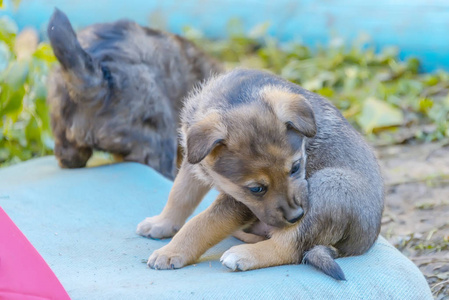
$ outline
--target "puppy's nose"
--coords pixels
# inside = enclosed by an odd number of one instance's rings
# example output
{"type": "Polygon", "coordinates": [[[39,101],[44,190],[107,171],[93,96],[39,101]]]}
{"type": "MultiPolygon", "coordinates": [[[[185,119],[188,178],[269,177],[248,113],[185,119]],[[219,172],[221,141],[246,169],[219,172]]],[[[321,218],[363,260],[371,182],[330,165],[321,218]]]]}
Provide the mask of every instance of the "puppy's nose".
{"type": "Polygon", "coordinates": [[[291,224],[293,224],[295,223],[302,218],[304,214],[304,210],[300,207],[299,208],[285,216],[286,220],[291,224]]]}

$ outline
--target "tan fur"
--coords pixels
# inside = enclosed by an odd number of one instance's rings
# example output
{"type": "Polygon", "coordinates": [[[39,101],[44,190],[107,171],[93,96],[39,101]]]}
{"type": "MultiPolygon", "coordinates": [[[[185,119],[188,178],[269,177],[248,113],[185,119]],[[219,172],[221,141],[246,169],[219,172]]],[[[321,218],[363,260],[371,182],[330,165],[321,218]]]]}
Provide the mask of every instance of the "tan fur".
{"type": "Polygon", "coordinates": [[[249,211],[241,204],[235,201],[225,194],[221,194],[209,208],[196,216],[181,229],[173,238],[169,244],[154,252],[150,257],[148,261],[149,265],[156,269],[172,269],[181,267],[194,262],[208,249],[213,245],[224,239],[241,226],[241,224],[246,222],[252,217],[249,211]],[[195,244],[195,248],[190,246],[195,244]]]}
{"type": "Polygon", "coordinates": [[[298,94],[294,94],[286,90],[284,90],[274,87],[268,86],[261,90],[261,94],[262,98],[273,107],[279,119],[285,123],[291,122],[294,127],[305,135],[312,138],[316,133],[316,126],[314,121],[314,117],[311,106],[303,96],[298,94]],[[305,124],[302,120],[309,120],[305,124]],[[309,125],[313,124],[313,126],[309,125]]]}
{"type": "Polygon", "coordinates": [[[153,217],[147,218],[138,225],[137,229],[137,233],[143,236],[159,238],[165,238],[173,236],[182,226],[186,220],[192,213],[204,196],[210,189],[210,187],[197,179],[196,177],[191,175],[191,165],[183,164],[175,180],[171,191],[169,195],[168,201],[161,214],[153,217]]]}
{"type": "Polygon", "coordinates": [[[124,162],[124,156],[119,154],[112,154],[112,155],[114,162],[124,162]]]}
{"type": "Polygon", "coordinates": [[[295,111],[291,108],[296,104],[296,100],[300,99],[300,101],[305,101],[305,98],[300,95],[293,94],[290,92],[269,86],[265,88],[261,92],[262,99],[268,103],[274,108],[277,115],[282,121],[286,122],[293,119],[295,116],[292,117],[292,113],[295,111]]]}
{"type": "Polygon", "coordinates": [[[256,243],[262,241],[267,239],[263,236],[258,235],[250,233],[247,233],[242,230],[237,230],[231,235],[238,239],[246,243],[256,243]]]}
{"type": "Polygon", "coordinates": [[[293,241],[297,240],[297,230],[295,226],[291,226],[280,230],[274,230],[270,239],[265,240],[252,244],[246,244],[235,246],[224,253],[221,258],[221,262],[230,262],[235,267],[234,270],[240,270],[242,271],[267,267],[280,265],[297,263],[298,258],[297,254],[297,250],[293,241]]]}
{"type": "Polygon", "coordinates": [[[187,158],[190,163],[197,163],[203,159],[207,155],[211,152],[213,147],[221,140],[226,136],[226,127],[222,124],[221,119],[218,113],[212,113],[206,116],[205,116],[203,120],[195,124],[188,130],[187,134],[187,158]]]}
{"type": "Polygon", "coordinates": [[[303,157],[303,147],[293,147],[288,137],[288,133],[301,140],[303,135],[299,132],[315,127],[303,125],[313,121],[308,112],[304,113],[305,118],[309,118],[302,125],[293,111],[299,108],[309,110],[307,104],[296,105],[305,99],[281,90],[270,89],[263,92],[259,97],[273,108],[269,111],[260,103],[249,103],[241,106],[237,109],[212,108],[202,113],[201,118],[195,119],[194,115],[188,116],[192,121],[184,120],[181,132],[181,143],[186,149],[186,154],[165,207],[160,215],[144,220],[138,227],[137,234],[157,238],[171,237],[180,228],[212,184],[221,194],[208,210],[199,215],[183,226],[168,245],[154,252],[147,263],[152,267],[161,269],[178,268],[195,261],[202,253],[225,237],[233,234],[243,240],[256,243],[250,247],[254,250],[254,258],[267,261],[252,264],[256,266],[263,264],[268,265],[294,262],[292,247],[274,239],[265,242],[265,237],[256,236],[239,230],[247,225],[249,220],[261,219],[266,224],[282,228],[291,225],[288,221],[301,211],[290,192],[289,181],[292,164],[303,157]],[[265,193],[259,197],[249,192],[249,188],[260,185],[269,187],[265,193]],[[248,212],[246,218],[239,217],[243,210],[248,212]],[[294,124],[293,131],[288,123],[294,124]]]}
{"type": "Polygon", "coordinates": [[[235,70],[213,79],[186,99],[182,115],[181,145],[186,149],[186,154],[168,202],[161,215],[150,219],[145,225],[143,233],[156,238],[175,233],[174,227],[183,223],[203,194],[190,191],[196,188],[202,191],[204,186],[213,186],[221,193],[215,202],[205,211],[186,224],[168,245],[154,252],[147,261],[150,267],[159,269],[180,268],[195,261],[209,248],[230,234],[255,243],[236,246],[225,252],[221,258],[222,264],[233,270],[245,270],[301,262],[309,263],[337,280],[345,280],[344,273],[335,261],[336,257],[362,254],[373,244],[379,233],[383,201],[382,180],[372,151],[331,103],[321,97],[268,73],[252,70],[235,70]],[[257,233],[267,240],[257,241],[249,233],[257,233]],[[160,231],[160,227],[168,227],[168,231],[160,231]]]}

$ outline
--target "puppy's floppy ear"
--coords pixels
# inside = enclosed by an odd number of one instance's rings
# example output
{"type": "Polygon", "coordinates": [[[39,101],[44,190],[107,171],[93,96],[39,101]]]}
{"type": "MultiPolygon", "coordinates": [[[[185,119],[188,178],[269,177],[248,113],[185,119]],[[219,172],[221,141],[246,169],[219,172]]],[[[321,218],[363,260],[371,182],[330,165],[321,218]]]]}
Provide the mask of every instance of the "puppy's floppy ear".
{"type": "Polygon", "coordinates": [[[223,143],[226,136],[226,128],[221,122],[219,114],[214,113],[207,116],[199,122],[191,126],[187,132],[187,136],[186,140],[187,144],[187,154],[186,154],[188,162],[192,164],[196,164],[200,162],[219,144],[223,143]]]}
{"type": "Polygon", "coordinates": [[[307,137],[311,137],[315,136],[317,129],[313,110],[311,106],[302,95],[296,94],[283,90],[269,87],[263,91],[263,99],[269,103],[274,110],[277,117],[287,125],[287,127],[295,130],[307,137]]]}

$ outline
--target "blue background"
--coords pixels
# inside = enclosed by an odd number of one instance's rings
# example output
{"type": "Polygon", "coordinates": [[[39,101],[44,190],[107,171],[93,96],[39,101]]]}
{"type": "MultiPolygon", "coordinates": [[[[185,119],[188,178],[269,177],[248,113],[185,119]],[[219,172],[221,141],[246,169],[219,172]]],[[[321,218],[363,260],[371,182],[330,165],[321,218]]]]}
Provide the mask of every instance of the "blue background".
{"type": "Polygon", "coordinates": [[[399,46],[401,50],[401,58],[416,56],[422,60],[424,69],[429,71],[441,68],[449,70],[449,0],[383,0],[371,1],[349,0],[279,0],[275,1],[233,0],[219,1],[187,0],[144,1],[140,0],[114,1],[98,0],[22,0],[18,9],[14,9],[9,0],[6,0],[4,9],[0,11],[0,15],[9,15],[17,22],[20,28],[32,26],[43,32],[55,5],[67,14],[75,27],[79,28],[96,22],[114,21],[120,18],[132,19],[143,25],[149,25],[164,28],[176,33],[182,33],[183,26],[191,26],[204,32],[208,37],[217,38],[225,36],[228,22],[231,18],[239,17],[247,31],[260,23],[270,22],[269,34],[283,41],[301,41],[310,46],[327,44],[332,36],[342,37],[348,43],[364,33],[372,37],[372,44],[379,48],[385,46],[399,46]]]}

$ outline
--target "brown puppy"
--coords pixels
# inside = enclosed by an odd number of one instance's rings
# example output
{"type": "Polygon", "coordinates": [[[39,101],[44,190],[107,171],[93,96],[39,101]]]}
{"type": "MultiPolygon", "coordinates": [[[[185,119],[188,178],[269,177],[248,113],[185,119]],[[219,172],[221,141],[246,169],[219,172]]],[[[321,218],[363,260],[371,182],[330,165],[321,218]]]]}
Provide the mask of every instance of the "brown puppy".
{"type": "Polygon", "coordinates": [[[148,260],[149,266],[158,269],[178,268],[194,262],[209,248],[235,231],[259,221],[268,226],[270,238],[256,243],[236,246],[224,253],[221,259],[224,265],[234,270],[246,270],[284,264],[308,262],[337,279],[344,279],[343,273],[333,259],[338,256],[358,255],[369,249],[378,236],[383,205],[383,185],[376,159],[372,151],[332,104],[323,98],[271,74],[252,70],[236,70],[210,80],[202,89],[187,99],[182,116],[182,140],[187,152],[163,212],[158,216],[148,218],[139,224],[137,231],[141,235],[156,238],[171,237],[180,229],[169,244],[153,253],[148,260]],[[222,193],[210,207],[183,226],[185,221],[212,185],[222,193]]]}
{"type": "Polygon", "coordinates": [[[48,25],[48,35],[55,54],[60,64],[53,71],[49,80],[48,102],[50,106],[52,127],[55,138],[55,154],[61,167],[70,168],[84,167],[91,155],[93,149],[107,151],[127,161],[135,161],[148,165],[172,180],[176,173],[176,161],[178,148],[177,133],[182,98],[197,84],[215,73],[220,72],[220,66],[187,40],[179,36],[143,27],[133,22],[124,20],[105,24],[97,24],[87,27],[76,35],[67,17],[56,9],[48,25]]]}

